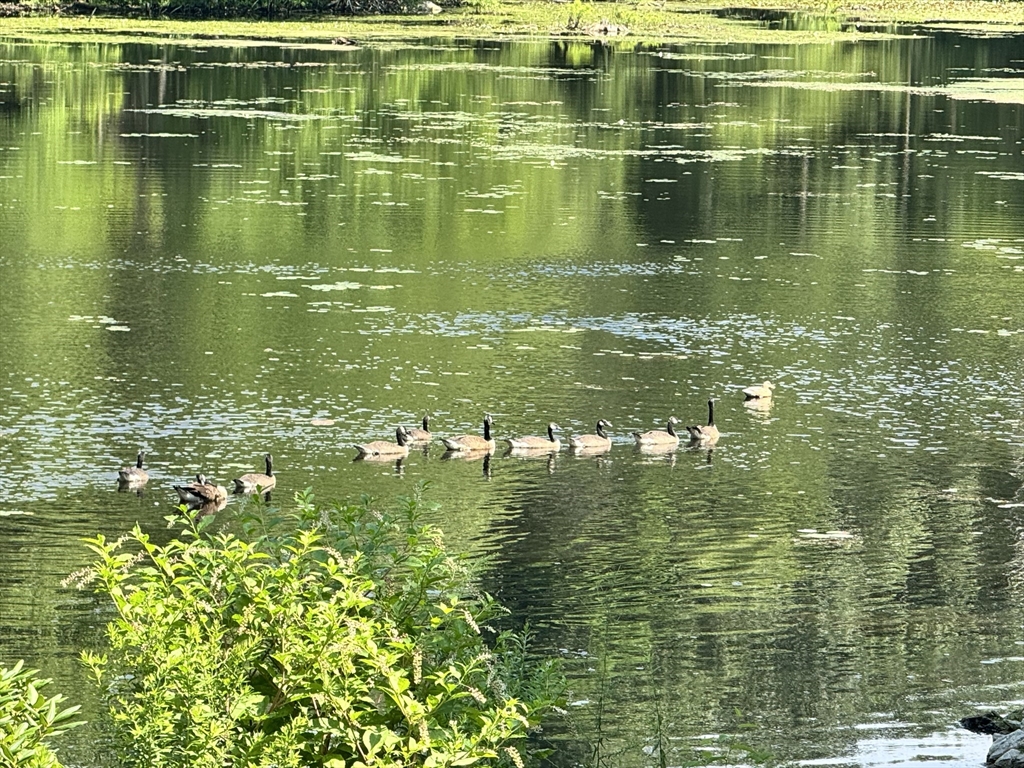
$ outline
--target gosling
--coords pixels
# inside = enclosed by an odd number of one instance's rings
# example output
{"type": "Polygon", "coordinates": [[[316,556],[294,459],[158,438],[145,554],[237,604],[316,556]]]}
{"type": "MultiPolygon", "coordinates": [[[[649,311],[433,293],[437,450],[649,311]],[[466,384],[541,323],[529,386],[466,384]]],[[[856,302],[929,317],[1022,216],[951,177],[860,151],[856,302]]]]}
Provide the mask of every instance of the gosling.
{"type": "Polygon", "coordinates": [[[760,385],[756,385],[748,387],[742,390],[746,400],[761,399],[768,399],[772,397],[772,392],[775,388],[774,384],[767,380],[760,385]]]}

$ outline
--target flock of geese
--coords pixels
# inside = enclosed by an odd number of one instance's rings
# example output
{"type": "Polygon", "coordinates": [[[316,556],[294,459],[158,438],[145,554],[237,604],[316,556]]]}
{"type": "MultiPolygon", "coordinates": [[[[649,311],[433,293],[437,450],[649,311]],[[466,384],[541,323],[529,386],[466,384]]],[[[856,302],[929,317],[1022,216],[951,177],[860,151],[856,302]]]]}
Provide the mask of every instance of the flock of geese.
{"type": "MultiPolygon", "coordinates": [[[[397,427],[395,442],[380,440],[355,445],[358,460],[393,460],[408,456],[411,447],[429,445],[435,437],[430,431],[429,416],[423,416],[422,428],[397,427]]],[[[496,441],[491,432],[493,417],[485,413],[481,434],[465,434],[439,438],[446,450],[446,456],[465,458],[488,457],[496,450],[496,441]]],[[[228,500],[228,490],[223,486],[212,483],[200,472],[192,483],[173,486],[181,502],[192,507],[221,506],[228,500]]],[[[510,455],[542,455],[555,453],[561,449],[562,443],[555,433],[562,430],[556,423],[548,423],[546,436],[528,436],[505,439],[510,455]]],[[[664,452],[675,450],[680,445],[680,436],[675,429],[680,420],[671,415],[665,428],[632,433],[636,445],[641,451],[664,452]]],[[[595,433],[568,437],[570,449],[579,454],[599,454],[610,450],[613,443],[606,430],[614,425],[602,418],[596,422],[595,433]]],[[[266,473],[246,473],[233,480],[235,494],[265,493],[275,488],[276,478],[273,473],[272,457],[269,453],[265,455],[266,473]]],[[[714,421],[714,399],[708,399],[708,424],[684,426],[691,446],[713,446],[721,435],[714,421]]],[[[149,476],[143,466],[145,451],[139,451],[136,465],[119,469],[118,480],[122,488],[139,490],[148,482],[149,476]]],[[[769,401],[775,386],[769,380],[762,384],[744,388],[745,400],[769,401]]]]}
{"type": "MultiPolygon", "coordinates": [[[[216,505],[226,503],[228,496],[228,491],[224,486],[209,482],[205,475],[201,473],[195,476],[195,482],[173,486],[181,502],[190,506],[216,505]]],[[[276,486],[276,477],[273,473],[273,458],[269,453],[265,455],[266,473],[246,473],[234,479],[234,494],[247,494],[268,492],[276,486]]],[[[118,472],[118,483],[121,488],[127,490],[139,490],[148,483],[149,476],[143,465],[146,451],[140,449],[135,466],[122,467],[118,472]]]]}

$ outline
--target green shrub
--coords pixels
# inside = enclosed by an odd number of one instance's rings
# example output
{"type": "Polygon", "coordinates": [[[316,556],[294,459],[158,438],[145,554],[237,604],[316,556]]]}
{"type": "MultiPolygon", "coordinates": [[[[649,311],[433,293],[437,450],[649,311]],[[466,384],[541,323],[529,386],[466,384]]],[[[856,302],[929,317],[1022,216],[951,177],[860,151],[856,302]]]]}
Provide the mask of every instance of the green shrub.
{"type": "Polygon", "coordinates": [[[54,737],[82,723],[70,720],[81,707],[75,705],[58,711],[58,706],[65,698],[59,694],[47,699],[38,691],[51,681],[35,678],[37,670],[24,670],[22,661],[18,661],[12,669],[0,667],[0,766],[26,768],[60,768],[60,764],[52,750],[44,743],[44,739],[54,737]]]}
{"type": "Polygon", "coordinates": [[[241,533],[211,533],[210,518],[185,524],[181,536],[160,547],[139,529],[112,544],[99,537],[88,543],[100,558],[93,570],[100,591],[112,597],[118,617],[108,625],[109,656],[82,654],[108,698],[123,748],[122,763],[143,766],[326,766],[333,768],[372,766],[456,766],[520,762],[527,732],[562,695],[564,681],[554,664],[530,659],[522,636],[495,632],[486,644],[483,635],[499,608],[488,596],[474,592],[464,561],[446,552],[439,531],[420,522],[420,503],[406,499],[395,513],[378,513],[371,503],[317,507],[308,493],[299,497],[297,512],[287,515],[256,505],[244,519],[241,533]],[[136,552],[123,551],[125,544],[139,545],[136,552]]]}

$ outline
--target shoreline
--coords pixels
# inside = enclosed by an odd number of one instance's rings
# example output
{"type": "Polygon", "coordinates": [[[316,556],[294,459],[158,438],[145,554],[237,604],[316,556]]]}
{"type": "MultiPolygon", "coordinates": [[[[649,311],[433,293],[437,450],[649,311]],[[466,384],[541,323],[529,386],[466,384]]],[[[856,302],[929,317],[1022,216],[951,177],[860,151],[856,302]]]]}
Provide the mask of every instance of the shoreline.
{"type": "Polygon", "coordinates": [[[91,36],[98,42],[146,38],[183,44],[232,45],[280,43],[290,45],[337,48],[348,43],[465,38],[469,39],[599,41],[613,46],[678,42],[753,43],[826,43],[905,35],[910,27],[965,31],[980,35],[1024,34],[1024,3],[1001,0],[928,0],[895,5],[884,0],[864,0],[837,5],[789,0],[784,4],[761,0],[736,4],[680,1],[625,3],[561,3],[548,0],[475,0],[472,4],[448,8],[435,15],[404,15],[344,16],[275,21],[247,20],[178,20],[98,15],[29,15],[0,17],[0,37],[55,40],[67,36],[91,36]],[[760,13],[788,20],[788,30],[753,18],[742,18],[738,11],[754,18],[760,13]]]}

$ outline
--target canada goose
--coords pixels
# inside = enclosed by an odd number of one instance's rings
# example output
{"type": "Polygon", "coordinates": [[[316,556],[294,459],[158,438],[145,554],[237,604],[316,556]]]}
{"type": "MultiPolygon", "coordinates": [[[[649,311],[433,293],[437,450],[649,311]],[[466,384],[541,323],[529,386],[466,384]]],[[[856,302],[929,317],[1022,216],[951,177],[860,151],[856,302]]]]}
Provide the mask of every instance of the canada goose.
{"type": "Polygon", "coordinates": [[[495,446],[495,442],[490,433],[490,428],[493,423],[492,417],[486,413],[483,424],[483,436],[467,434],[441,439],[447,450],[452,451],[467,451],[493,453],[495,446]]]}
{"type": "Polygon", "coordinates": [[[429,428],[429,415],[424,415],[422,422],[422,428],[417,428],[407,429],[407,441],[411,443],[419,443],[430,442],[432,438],[429,428]]]}
{"type": "Polygon", "coordinates": [[[274,476],[272,469],[272,457],[269,453],[265,455],[266,469],[266,474],[258,473],[248,473],[234,479],[235,486],[234,493],[254,493],[260,491],[266,491],[275,487],[276,483],[276,476],[274,476]]]}
{"type": "Polygon", "coordinates": [[[674,426],[678,421],[677,417],[671,416],[668,420],[666,430],[653,430],[641,433],[637,432],[632,433],[637,444],[642,447],[666,447],[678,445],[679,438],[675,431],[674,426]]]}
{"type": "Polygon", "coordinates": [[[692,441],[697,442],[713,442],[717,440],[720,434],[718,429],[714,423],[714,403],[713,399],[709,399],[708,404],[708,412],[709,410],[708,423],[706,426],[695,425],[686,427],[692,441]]]}
{"type": "Polygon", "coordinates": [[[177,485],[173,486],[181,501],[188,504],[198,504],[203,503],[203,499],[195,492],[199,487],[206,485],[206,479],[204,474],[200,473],[195,476],[195,482],[184,485],[177,485]]]}
{"type": "Polygon", "coordinates": [[[759,399],[767,399],[772,397],[772,392],[776,386],[767,380],[760,385],[756,385],[748,387],[742,390],[746,400],[759,399]]]}
{"type": "Polygon", "coordinates": [[[554,432],[561,429],[558,425],[552,422],[548,424],[547,433],[547,438],[535,436],[526,436],[518,438],[509,438],[505,440],[511,450],[544,450],[553,452],[560,450],[561,444],[560,440],[554,436],[554,432]]]}
{"type": "Polygon", "coordinates": [[[612,424],[601,418],[597,423],[595,428],[596,434],[587,434],[568,438],[571,447],[576,450],[588,450],[592,451],[603,450],[607,450],[611,448],[611,440],[605,432],[605,428],[613,426],[612,424]]]}
{"type": "Polygon", "coordinates": [[[382,456],[393,457],[405,456],[409,454],[408,441],[408,432],[404,426],[400,425],[396,428],[396,443],[385,441],[375,441],[365,444],[358,444],[354,445],[358,453],[358,458],[382,456]]]}
{"type": "Polygon", "coordinates": [[[146,451],[140,450],[137,456],[137,461],[134,467],[129,466],[121,468],[118,473],[118,483],[135,486],[140,486],[146,484],[149,478],[148,474],[143,468],[143,463],[146,451]]]}
{"type": "Polygon", "coordinates": [[[192,505],[198,505],[210,502],[219,502],[227,499],[227,491],[225,487],[208,482],[206,476],[200,473],[196,475],[196,482],[187,485],[173,486],[182,502],[192,505]]]}

